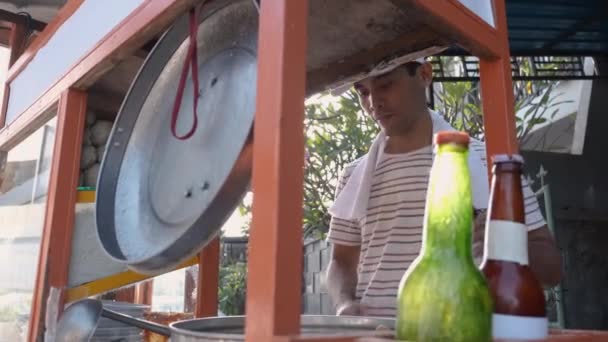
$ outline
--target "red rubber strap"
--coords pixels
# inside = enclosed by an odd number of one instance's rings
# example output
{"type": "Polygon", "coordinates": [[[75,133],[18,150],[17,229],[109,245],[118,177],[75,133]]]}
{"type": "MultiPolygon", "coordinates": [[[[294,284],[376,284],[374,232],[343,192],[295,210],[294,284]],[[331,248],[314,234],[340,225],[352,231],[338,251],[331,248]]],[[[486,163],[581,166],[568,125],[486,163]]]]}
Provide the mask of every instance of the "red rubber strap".
{"type": "Polygon", "coordinates": [[[171,116],[171,130],[174,137],[180,140],[185,140],[190,138],[195,132],[198,126],[197,109],[199,97],[198,61],[197,54],[197,34],[198,28],[197,17],[195,9],[191,9],[189,12],[189,46],[182,70],[171,116]],[[191,66],[192,71],[193,93],[193,124],[190,130],[184,136],[178,136],[176,130],[176,126],[184,91],[187,76],[191,66]]]}

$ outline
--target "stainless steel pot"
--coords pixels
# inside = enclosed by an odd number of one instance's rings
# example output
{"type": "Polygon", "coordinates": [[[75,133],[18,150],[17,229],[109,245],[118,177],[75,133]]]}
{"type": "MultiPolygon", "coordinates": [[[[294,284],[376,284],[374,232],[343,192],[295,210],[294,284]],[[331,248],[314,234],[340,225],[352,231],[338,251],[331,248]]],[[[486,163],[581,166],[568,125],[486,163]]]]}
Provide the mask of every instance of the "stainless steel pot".
{"type": "MultiPolygon", "coordinates": [[[[104,308],[100,301],[92,299],[86,299],[71,304],[62,315],[57,328],[56,341],[67,342],[84,342],[90,340],[102,316],[117,321],[151,331],[166,336],[170,336],[172,342],[225,341],[244,341],[245,316],[213,317],[180,321],[172,323],[169,327],[135,318],[104,308]]],[[[382,318],[347,316],[311,315],[301,315],[301,334],[305,336],[324,335],[392,338],[395,324],[394,319],[382,318]]]]}
{"type": "MultiPolygon", "coordinates": [[[[333,336],[381,337],[394,338],[394,319],[367,317],[345,316],[313,315],[301,315],[301,334],[305,336],[312,336],[316,335],[333,336]]],[[[228,317],[217,317],[180,321],[171,324],[171,342],[185,342],[206,341],[221,342],[244,341],[244,328],[245,316],[230,316],[228,317]]]]}

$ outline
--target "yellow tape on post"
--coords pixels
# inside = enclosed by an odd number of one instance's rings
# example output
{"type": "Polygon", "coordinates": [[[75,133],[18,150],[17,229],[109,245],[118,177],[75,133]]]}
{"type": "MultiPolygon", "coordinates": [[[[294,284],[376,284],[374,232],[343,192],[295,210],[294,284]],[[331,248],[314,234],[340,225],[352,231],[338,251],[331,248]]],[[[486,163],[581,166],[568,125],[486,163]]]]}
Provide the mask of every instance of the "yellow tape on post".
{"type": "Polygon", "coordinates": [[[79,203],[94,203],[95,201],[96,191],[92,189],[86,188],[79,188],[77,191],[77,197],[76,202],[79,203]]]}
{"type": "MultiPolygon", "coordinates": [[[[93,281],[67,290],[66,293],[66,303],[76,301],[85,298],[103,293],[155,277],[155,276],[144,275],[131,271],[127,271],[93,281]]],[[[194,265],[198,263],[198,256],[195,256],[173,270],[176,270],[194,265]]]]}

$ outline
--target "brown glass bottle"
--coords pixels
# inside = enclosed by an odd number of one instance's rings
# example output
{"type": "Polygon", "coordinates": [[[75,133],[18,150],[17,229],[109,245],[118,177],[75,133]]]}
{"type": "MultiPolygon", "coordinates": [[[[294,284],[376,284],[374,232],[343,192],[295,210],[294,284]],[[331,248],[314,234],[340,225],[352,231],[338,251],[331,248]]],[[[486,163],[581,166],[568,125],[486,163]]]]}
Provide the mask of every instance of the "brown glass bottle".
{"type": "Polygon", "coordinates": [[[488,218],[486,223],[484,255],[480,268],[488,281],[494,304],[492,324],[493,337],[503,339],[542,339],[548,335],[548,326],[543,289],[528,264],[528,250],[527,229],[525,225],[525,212],[521,181],[523,158],[518,155],[498,155],[493,158],[493,173],[488,218]]]}

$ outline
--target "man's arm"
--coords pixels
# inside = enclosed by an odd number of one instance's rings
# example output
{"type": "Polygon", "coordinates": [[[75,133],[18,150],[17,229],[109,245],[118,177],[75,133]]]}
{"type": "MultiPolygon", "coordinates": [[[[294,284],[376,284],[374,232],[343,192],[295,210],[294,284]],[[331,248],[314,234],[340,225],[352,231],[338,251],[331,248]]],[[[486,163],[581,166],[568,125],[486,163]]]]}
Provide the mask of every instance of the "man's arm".
{"type": "MultiPolygon", "coordinates": [[[[562,277],[562,259],[553,237],[548,227],[545,225],[542,227],[528,231],[528,252],[529,266],[543,286],[550,287],[557,285],[562,277]]],[[[482,212],[479,216],[475,218],[473,253],[476,258],[481,258],[483,254],[483,244],[485,232],[485,221],[486,213],[482,212]]]]}
{"type": "Polygon", "coordinates": [[[357,270],[360,250],[360,246],[350,246],[338,244],[333,244],[332,255],[327,270],[326,277],[326,281],[328,292],[336,307],[338,315],[358,315],[362,313],[356,299],[355,294],[357,279],[357,270]]]}
{"type": "Polygon", "coordinates": [[[530,267],[542,284],[547,287],[551,287],[558,284],[562,276],[562,259],[561,254],[550,231],[546,225],[536,229],[532,230],[528,232],[528,252],[530,267]]]}

